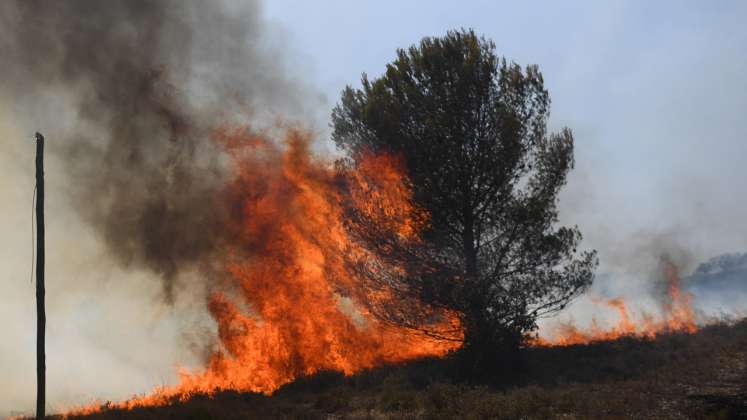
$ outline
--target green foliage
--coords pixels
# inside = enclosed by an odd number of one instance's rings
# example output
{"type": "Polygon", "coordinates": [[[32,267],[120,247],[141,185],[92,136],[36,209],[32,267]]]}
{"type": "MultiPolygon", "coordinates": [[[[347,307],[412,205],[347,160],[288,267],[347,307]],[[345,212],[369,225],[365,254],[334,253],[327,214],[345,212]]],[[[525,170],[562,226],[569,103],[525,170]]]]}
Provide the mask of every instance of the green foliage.
{"type": "Polygon", "coordinates": [[[380,265],[356,267],[376,286],[394,287],[406,302],[424,302],[427,306],[412,304],[409,312],[394,304],[373,309],[384,318],[401,325],[420,325],[424,319],[433,319],[432,308],[457,311],[466,330],[465,347],[495,360],[494,348],[518,346],[527,331],[534,330],[536,318],[559,310],[591,284],[597,254],[576,251],[582,236],[577,227],[557,227],[557,196],[573,166],[573,135],[567,127],[558,133],[546,133],[550,99],[537,66],[521,67],[496,56],[493,43],[475,35],[474,31],[453,31],[441,38],[424,38],[419,45],[400,51],[383,76],[372,80],[363,74],[361,90],[347,86],[332,114],[333,140],[348,156],[341,165],[355,166],[367,152],[385,152],[403,156],[416,204],[429,212],[430,226],[423,234],[424,243],[415,244],[384,236],[387,229],[351,208],[348,228],[378,254],[379,259],[398,267],[407,267],[406,273],[384,271],[380,265]]]}

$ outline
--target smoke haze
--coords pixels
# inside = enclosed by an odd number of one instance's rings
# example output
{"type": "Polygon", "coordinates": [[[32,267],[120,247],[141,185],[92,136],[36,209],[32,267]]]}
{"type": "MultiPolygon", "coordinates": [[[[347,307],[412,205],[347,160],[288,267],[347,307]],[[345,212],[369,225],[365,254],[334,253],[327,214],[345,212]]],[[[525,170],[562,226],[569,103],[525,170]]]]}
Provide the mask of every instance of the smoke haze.
{"type": "MultiPolygon", "coordinates": [[[[685,288],[696,294],[695,304],[706,316],[747,306],[743,255],[702,266],[710,257],[747,250],[747,196],[740,192],[747,179],[743,159],[747,156],[746,81],[744,5],[725,4],[717,10],[687,7],[594,4],[532,5],[456,7],[454,2],[432,2],[428,8],[413,3],[400,10],[399,3],[335,4],[241,1],[67,1],[8,0],[0,2],[0,212],[4,216],[0,247],[0,316],[4,340],[0,340],[0,417],[14,410],[31,411],[35,395],[35,330],[34,286],[30,281],[34,131],[47,137],[47,331],[48,401],[51,412],[97,398],[118,400],[176,380],[175,365],[199,366],[214,336],[214,324],[205,310],[204,297],[216,279],[217,248],[233,240],[220,226],[232,212],[217,196],[226,178],[224,157],[209,137],[214,126],[248,119],[257,128],[273,128],[278,120],[311,122],[315,128],[326,125],[328,112],[344,84],[356,84],[361,71],[380,74],[397,49],[457,27],[471,27],[497,41],[499,53],[522,64],[539,63],[553,100],[552,130],[567,125],[575,131],[577,165],[560,200],[562,222],[581,226],[585,246],[599,250],[601,265],[589,296],[625,296],[644,309],[655,311],[663,296],[662,258],[679,266],[685,288]],[[325,66],[322,87],[327,99],[298,80],[313,73],[309,56],[325,66]],[[277,21],[297,31],[295,40],[279,28],[277,21]]],[[[604,312],[587,296],[578,300],[559,320],[616,319],[615,311],[604,312]]]]}
{"type": "Polygon", "coordinates": [[[99,232],[114,257],[127,265],[140,265],[155,271],[166,280],[166,294],[170,296],[176,274],[196,261],[209,264],[210,254],[224,238],[218,236],[221,213],[215,211],[214,195],[222,180],[221,154],[209,140],[209,130],[220,119],[230,118],[226,111],[238,107],[284,110],[284,115],[292,115],[302,107],[293,84],[279,75],[273,56],[260,45],[265,30],[259,20],[258,6],[251,3],[239,11],[226,11],[201,2],[165,2],[125,1],[104,4],[96,1],[51,4],[25,1],[4,3],[2,12],[5,44],[0,53],[12,64],[10,74],[1,82],[6,97],[20,99],[21,107],[44,104],[53,91],[57,101],[64,101],[49,112],[62,112],[68,127],[51,126],[47,129],[53,154],[61,160],[61,166],[71,178],[67,186],[74,207],[99,232]]]}
{"type": "Polygon", "coordinates": [[[35,393],[33,284],[29,283],[31,254],[31,193],[33,189],[33,131],[46,134],[47,215],[48,401],[52,411],[96,397],[119,399],[175,380],[175,364],[197,365],[209,346],[214,326],[207,314],[204,297],[212,279],[218,246],[230,240],[219,228],[231,210],[217,206],[226,175],[223,156],[209,136],[216,125],[250,121],[256,128],[272,127],[278,117],[315,122],[319,115],[308,91],[287,73],[282,33],[269,29],[262,20],[260,4],[251,1],[235,4],[195,1],[83,1],[69,2],[9,1],[0,3],[0,56],[4,66],[0,84],[0,205],[5,218],[2,241],[2,304],[0,314],[6,319],[0,351],[1,380],[0,415],[32,407],[35,393]]]}

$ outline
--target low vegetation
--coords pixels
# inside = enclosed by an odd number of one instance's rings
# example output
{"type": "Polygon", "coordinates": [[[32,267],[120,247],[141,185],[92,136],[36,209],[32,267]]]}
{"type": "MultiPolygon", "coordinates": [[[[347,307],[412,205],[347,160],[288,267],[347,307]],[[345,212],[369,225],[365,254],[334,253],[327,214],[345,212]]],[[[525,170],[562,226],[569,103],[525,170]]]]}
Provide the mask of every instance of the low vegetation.
{"type": "Polygon", "coordinates": [[[289,384],[270,396],[224,392],[211,397],[198,396],[184,403],[129,411],[109,410],[83,418],[90,420],[121,419],[402,419],[494,419],[657,418],[747,419],[747,320],[710,326],[694,334],[670,334],[651,341],[631,338],[579,346],[525,349],[512,372],[508,372],[489,383],[474,384],[461,379],[457,361],[448,358],[423,360],[404,365],[379,368],[351,377],[332,372],[321,373],[289,384]]]}

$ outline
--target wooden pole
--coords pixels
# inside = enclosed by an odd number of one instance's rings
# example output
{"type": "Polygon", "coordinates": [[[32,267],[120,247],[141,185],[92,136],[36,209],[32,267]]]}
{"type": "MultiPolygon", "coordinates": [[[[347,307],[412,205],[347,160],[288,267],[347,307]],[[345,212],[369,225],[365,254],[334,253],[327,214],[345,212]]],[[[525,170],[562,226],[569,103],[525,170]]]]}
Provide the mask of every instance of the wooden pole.
{"type": "Polygon", "coordinates": [[[45,307],[45,286],[44,282],[45,266],[45,235],[44,212],[44,177],[43,160],[44,138],[40,133],[36,133],[36,204],[37,242],[36,275],[37,324],[37,396],[36,419],[41,420],[45,417],[45,347],[45,326],[46,322],[45,307]]]}

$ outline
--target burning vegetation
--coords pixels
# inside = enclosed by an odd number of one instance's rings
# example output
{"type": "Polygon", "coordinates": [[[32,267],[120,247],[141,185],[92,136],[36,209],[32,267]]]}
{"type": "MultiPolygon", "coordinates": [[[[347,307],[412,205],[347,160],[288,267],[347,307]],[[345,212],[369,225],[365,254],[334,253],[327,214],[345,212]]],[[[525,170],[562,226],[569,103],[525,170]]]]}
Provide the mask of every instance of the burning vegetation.
{"type": "MultiPolygon", "coordinates": [[[[350,375],[381,366],[431,357],[441,357],[460,348],[464,334],[457,314],[441,311],[426,325],[404,327],[381,319],[368,310],[376,304],[397,305],[395,291],[367,287],[356,266],[375,257],[344,225],[345,215],[353,205],[401,240],[418,242],[429,221],[428,215],[414,202],[401,159],[389,154],[368,154],[361,157],[360,164],[353,169],[315,158],[309,150],[311,136],[297,129],[284,130],[286,137],[279,143],[243,127],[216,130],[212,139],[229,154],[234,177],[214,199],[232,204],[226,227],[234,245],[225,249],[225,273],[209,297],[208,308],[218,327],[219,342],[202,371],[180,370],[179,384],[155,388],[152,393],[113,403],[95,403],[67,411],[66,416],[87,415],[109,410],[127,410],[184,403],[198,396],[210,396],[230,391],[270,394],[294,380],[321,372],[335,371],[350,375]]],[[[528,340],[529,346],[546,347],[577,345],[625,338],[653,338],[661,334],[697,331],[691,295],[682,291],[676,266],[665,264],[669,300],[660,319],[646,314],[638,320],[630,314],[623,299],[596,299],[597,304],[615,309],[621,318],[616,326],[605,330],[594,323],[588,330],[567,323],[546,336],[528,340]]]]}
{"type": "MultiPolygon", "coordinates": [[[[220,343],[202,372],[180,372],[180,384],[155,389],[154,393],[107,406],[111,408],[130,408],[165,404],[194,396],[228,390],[269,394],[294,379],[321,371],[338,371],[348,375],[376,366],[430,356],[441,356],[459,347],[459,320],[447,314],[422,328],[452,334],[452,340],[437,339],[416,330],[384,323],[371,315],[363,303],[374,300],[391,300],[384,290],[371,297],[350,269],[351,260],[370,257],[368,252],[350,238],[343,225],[343,203],[352,199],[367,214],[385,217],[391,235],[399,235],[409,240],[418,240],[419,231],[425,220],[414,207],[398,161],[390,155],[369,155],[353,173],[337,170],[328,162],[317,160],[308,151],[310,136],[297,130],[289,130],[283,147],[244,128],[217,131],[215,138],[229,153],[235,177],[220,195],[234,204],[228,228],[237,237],[236,246],[225,249],[226,275],[209,298],[208,307],[217,324],[220,343]],[[356,194],[345,193],[351,185],[356,194]]],[[[84,414],[100,411],[100,403],[76,409],[69,414],[84,414]]]]}
{"type": "Polygon", "coordinates": [[[609,328],[600,327],[594,318],[590,327],[585,329],[580,328],[571,323],[562,323],[549,333],[544,333],[550,338],[538,337],[529,342],[534,346],[565,346],[620,339],[624,337],[636,337],[652,339],[659,335],[676,332],[695,333],[698,329],[693,301],[694,296],[690,293],[682,291],[680,277],[677,267],[669,262],[664,262],[663,269],[667,281],[666,294],[666,302],[662,304],[660,314],[651,314],[644,312],[638,315],[631,313],[626,302],[623,298],[602,299],[598,298],[593,300],[596,304],[610,308],[617,312],[619,318],[617,324],[609,328]]]}
{"type": "MultiPolygon", "coordinates": [[[[289,382],[321,372],[335,371],[350,375],[376,367],[430,357],[441,357],[462,347],[463,333],[458,314],[430,309],[433,318],[429,324],[403,326],[388,322],[370,311],[381,305],[396,307],[396,291],[369,287],[357,268],[363,262],[368,268],[376,257],[344,224],[351,205],[373,220],[390,236],[417,243],[430,221],[427,213],[414,202],[402,160],[391,154],[365,154],[355,169],[316,158],[309,150],[311,135],[297,129],[286,129],[283,141],[272,141],[246,127],[216,129],[212,139],[229,154],[233,179],[214,197],[217,202],[232,203],[225,227],[233,245],[224,249],[226,275],[214,286],[207,305],[218,328],[219,344],[202,370],[192,372],[181,368],[179,384],[155,388],[150,394],[104,405],[98,402],[68,411],[69,416],[92,414],[104,410],[159,406],[188,401],[196,396],[232,391],[270,394],[289,382]]],[[[668,262],[665,266],[669,302],[664,304],[661,319],[648,314],[634,319],[623,299],[595,299],[598,304],[617,310],[620,318],[618,324],[605,330],[594,322],[587,330],[565,323],[546,336],[529,339],[526,344],[536,347],[567,346],[619,339],[625,337],[654,338],[660,334],[697,331],[691,295],[681,291],[678,269],[668,262]]]]}
{"type": "Polygon", "coordinates": [[[71,201],[82,218],[91,225],[116,263],[151,270],[162,282],[167,304],[180,292],[178,278],[185,270],[196,267],[208,289],[204,305],[215,323],[216,340],[201,369],[180,369],[178,383],[159,387],[149,394],[106,405],[96,403],[68,411],[70,416],[165,405],[232,391],[270,395],[295,380],[328,371],[350,375],[391,364],[455,355],[457,369],[469,380],[491,382],[517,366],[522,352],[625,338],[654,338],[663,333],[697,331],[691,293],[683,292],[675,265],[666,264],[667,296],[661,315],[633,314],[623,298],[596,300],[620,314],[618,324],[610,328],[563,325],[551,334],[535,337],[539,317],[556,314],[590,287],[598,262],[595,250],[584,249],[578,226],[559,226],[557,199],[574,164],[574,139],[570,128],[552,134],[547,129],[550,99],[537,65],[522,67],[497,56],[494,44],[469,30],[453,31],[400,51],[383,76],[371,81],[364,75],[361,89],[346,88],[332,114],[332,138],[342,155],[336,162],[312,154],[313,134],[298,128],[255,129],[226,110],[232,107],[261,108],[265,103],[283,108],[294,89],[272,76],[272,58],[244,45],[262,32],[253,6],[239,21],[200,2],[191,2],[181,15],[179,2],[71,2],[43,8],[30,1],[3,4],[0,8],[18,31],[10,41],[0,45],[19,59],[9,80],[70,91],[76,124],[53,152],[69,171],[71,201]],[[39,70],[37,55],[46,52],[55,60],[39,70]],[[194,31],[194,27],[219,28],[226,32],[194,31]],[[245,77],[235,69],[237,62],[251,73],[245,77]],[[239,97],[237,103],[224,104],[227,97],[239,97]],[[212,54],[225,41],[226,50],[212,54]],[[40,23],[61,21],[60,27],[40,23]],[[120,55],[112,65],[111,51],[120,55]]]}

